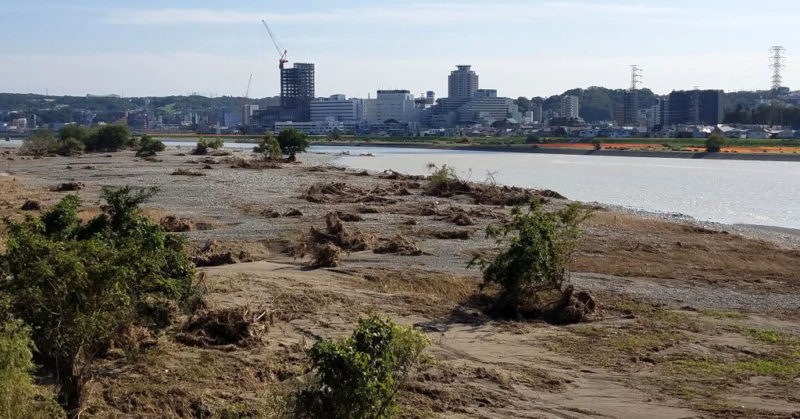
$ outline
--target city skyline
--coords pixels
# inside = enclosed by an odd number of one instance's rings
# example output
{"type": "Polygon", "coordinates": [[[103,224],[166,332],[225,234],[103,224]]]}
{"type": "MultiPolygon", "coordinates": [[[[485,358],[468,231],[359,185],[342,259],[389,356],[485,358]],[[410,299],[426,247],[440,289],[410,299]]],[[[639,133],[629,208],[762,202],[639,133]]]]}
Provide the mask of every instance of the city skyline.
{"type": "Polygon", "coordinates": [[[754,7],[751,2],[729,1],[723,7],[685,2],[534,2],[504,1],[487,8],[474,1],[427,4],[421,3],[342,1],[331,7],[330,2],[310,1],[301,7],[269,1],[255,7],[244,1],[227,2],[224,8],[200,8],[186,1],[170,2],[169,8],[148,0],[135,9],[104,5],[98,1],[6,5],[7,23],[0,30],[6,39],[14,39],[0,53],[5,65],[0,68],[3,91],[60,95],[112,94],[143,96],[193,93],[238,96],[244,93],[249,75],[254,73],[251,97],[278,96],[279,90],[278,57],[259,19],[265,18],[289,51],[289,61],[316,63],[317,97],[340,93],[352,97],[374,96],[376,89],[407,89],[416,95],[432,89],[440,97],[447,96],[447,74],[458,64],[469,64],[481,76],[481,85],[496,87],[501,96],[551,96],[572,88],[598,86],[623,89],[629,84],[628,64],[640,64],[644,70],[644,86],[662,95],[680,89],[768,90],[769,86],[768,48],[775,43],[788,48],[784,85],[797,88],[800,78],[796,57],[800,47],[791,25],[800,19],[800,5],[787,1],[765,1],[754,7]],[[684,16],[710,16],[702,22],[684,16]],[[741,28],[736,36],[726,29],[735,26],[741,28]],[[759,25],[769,25],[770,31],[758,30],[759,25]]]}

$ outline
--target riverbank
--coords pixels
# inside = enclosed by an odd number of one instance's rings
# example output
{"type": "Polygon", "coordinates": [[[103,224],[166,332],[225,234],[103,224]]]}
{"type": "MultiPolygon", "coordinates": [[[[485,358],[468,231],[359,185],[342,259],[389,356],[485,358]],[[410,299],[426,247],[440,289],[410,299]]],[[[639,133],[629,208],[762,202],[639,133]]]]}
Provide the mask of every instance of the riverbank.
{"type": "MultiPolygon", "coordinates": [[[[425,194],[426,179],[376,171],[369,172],[333,166],[334,155],[302,153],[299,163],[257,170],[235,167],[238,158],[250,158],[250,152],[231,151],[215,156],[192,156],[172,147],[149,161],[128,152],[34,159],[9,153],[0,160],[0,187],[0,216],[20,217],[38,213],[19,209],[30,198],[47,210],[67,193],[52,190],[63,182],[80,183],[85,215],[95,212],[102,186],[160,187],[146,207],[146,213],[158,221],[171,214],[186,222],[185,236],[193,253],[208,247],[219,253],[231,252],[235,263],[199,269],[210,309],[250,307],[268,310],[272,321],[257,345],[219,349],[188,346],[177,341],[171,331],[160,337],[156,347],[135,359],[103,359],[94,368],[86,415],[100,417],[134,415],[211,416],[238,409],[254,416],[275,416],[277,399],[304,380],[305,350],[317,338],[347,336],[360,315],[374,312],[423,329],[433,341],[429,353],[437,362],[404,385],[399,399],[405,416],[554,417],[786,417],[799,410],[797,340],[800,334],[800,251],[789,243],[746,237],[726,227],[679,218],[595,205],[573,262],[572,284],[595,295],[600,305],[588,323],[570,326],[502,320],[485,315],[474,305],[481,274],[465,267],[472,254],[496,248],[483,234],[487,226],[508,219],[510,207],[476,203],[473,196],[435,197],[425,194]],[[307,270],[308,257],[286,255],[312,228],[323,229],[329,212],[338,212],[346,231],[369,242],[368,249],[342,253],[340,268],[307,270]],[[373,252],[373,248],[401,236],[419,250],[408,255],[373,252]]],[[[568,201],[547,194],[548,209],[565,205],[568,201]]]]}
{"type": "Polygon", "coordinates": [[[605,149],[601,150],[592,150],[572,149],[563,147],[549,148],[545,145],[540,146],[526,145],[476,145],[438,144],[375,142],[313,142],[314,146],[348,147],[412,148],[416,149],[437,150],[471,151],[482,152],[504,152],[542,154],[556,154],[590,156],[637,157],[678,159],[740,160],[753,161],[781,161],[800,162],[800,154],[742,153],[719,153],[670,151],[620,150],[605,149]]]}

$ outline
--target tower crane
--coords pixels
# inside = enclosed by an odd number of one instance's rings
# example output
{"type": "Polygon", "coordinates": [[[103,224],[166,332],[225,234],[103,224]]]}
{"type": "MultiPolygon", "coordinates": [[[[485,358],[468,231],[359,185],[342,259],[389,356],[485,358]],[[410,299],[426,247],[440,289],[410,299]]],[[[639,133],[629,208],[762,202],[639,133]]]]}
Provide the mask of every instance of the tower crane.
{"type": "Polygon", "coordinates": [[[279,68],[282,69],[284,68],[284,64],[288,62],[287,56],[288,52],[279,42],[265,20],[262,19],[262,22],[268,33],[277,51],[280,56],[279,63],[279,68]]]}

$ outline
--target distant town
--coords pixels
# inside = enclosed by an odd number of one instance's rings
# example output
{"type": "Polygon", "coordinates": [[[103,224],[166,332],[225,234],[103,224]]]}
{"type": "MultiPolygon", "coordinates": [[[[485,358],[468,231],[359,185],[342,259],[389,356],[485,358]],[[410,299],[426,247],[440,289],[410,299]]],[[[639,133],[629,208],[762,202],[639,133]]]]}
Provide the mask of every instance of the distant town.
{"type": "Polygon", "coordinates": [[[714,131],[735,139],[800,139],[800,92],[778,85],[765,91],[725,93],[721,90],[696,89],[660,95],[640,86],[640,68],[632,66],[630,88],[616,90],[599,87],[570,90],[559,96],[519,98],[501,97],[497,90],[480,86],[478,73],[469,65],[457,65],[448,76],[447,97],[438,98],[433,90],[416,95],[405,89],[378,90],[373,98],[348,98],[344,93],[321,98],[315,95],[315,66],[311,63],[295,63],[290,67],[282,57],[280,64],[280,96],[271,98],[227,97],[212,98],[195,95],[184,96],[124,98],[116,95],[79,97],[0,93],[0,133],[6,137],[21,136],[39,128],[59,129],[66,124],[97,125],[118,123],[128,125],[133,131],[167,134],[189,133],[227,135],[252,135],[292,128],[313,135],[340,135],[384,137],[526,136],[576,138],[704,138],[714,131]]]}

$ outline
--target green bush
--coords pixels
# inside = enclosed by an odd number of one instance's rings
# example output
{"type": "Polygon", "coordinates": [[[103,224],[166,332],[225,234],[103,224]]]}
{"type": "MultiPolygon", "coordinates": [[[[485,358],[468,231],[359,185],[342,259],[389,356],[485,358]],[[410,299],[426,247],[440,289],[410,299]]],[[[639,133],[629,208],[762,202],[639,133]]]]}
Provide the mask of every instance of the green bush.
{"type": "Polygon", "coordinates": [[[387,418],[393,416],[397,409],[395,397],[401,384],[420,362],[424,348],[429,344],[428,338],[416,330],[394,324],[391,320],[372,316],[360,319],[352,336],[341,341],[327,340],[320,341],[307,351],[316,379],[309,387],[299,393],[296,403],[296,413],[298,417],[359,418],[387,418]]]}
{"type": "Polygon", "coordinates": [[[260,141],[259,143],[253,150],[254,153],[259,154],[263,156],[264,160],[279,160],[283,157],[283,153],[281,149],[280,145],[278,141],[271,133],[267,133],[260,141]]]}
{"type": "Polygon", "coordinates": [[[468,183],[460,179],[457,175],[454,168],[445,164],[440,167],[430,162],[428,166],[431,171],[431,176],[430,176],[426,191],[429,195],[446,197],[451,196],[456,193],[469,191],[469,187],[468,183]]]}
{"type": "Polygon", "coordinates": [[[183,249],[183,243],[178,237],[165,233],[162,227],[142,215],[139,205],[152,195],[153,191],[133,192],[129,187],[116,190],[104,189],[102,195],[106,202],[102,207],[103,213],[83,225],[76,216],[81,202],[75,195],[68,196],[39,218],[28,217],[22,222],[7,220],[6,253],[0,256],[3,265],[0,270],[7,273],[0,282],[0,293],[10,296],[12,312],[31,327],[31,334],[43,364],[59,382],[59,401],[68,412],[75,412],[81,405],[82,390],[92,360],[105,351],[115,337],[129,326],[138,325],[157,330],[167,326],[171,318],[163,314],[171,312],[193,294],[194,268],[183,249]]]}
{"type": "Polygon", "coordinates": [[[161,141],[147,135],[143,135],[139,141],[139,148],[136,155],[142,157],[150,157],[155,156],[159,152],[164,151],[166,147],[161,141]]]}
{"type": "Polygon", "coordinates": [[[32,359],[32,351],[34,347],[30,334],[29,328],[20,321],[9,316],[8,309],[3,301],[0,301],[0,418],[22,418],[31,416],[31,403],[36,392],[33,382],[32,373],[34,366],[32,359]]]}
{"type": "Polygon", "coordinates": [[[132,140],[128,127],[123,125],[105,125],[91,131],[90,135],[86,139],[84,143],[86,151],[93,152],[103,152],[116,151],[130,146],[132,140]]]}
{"type": "Polygon", "coordinates": [[[517,316],[528,308],[526,304],[537,300],[541,293],[549,291],[561,291],[568,274],[568,269],[573,251],[577,245],[581,230],[579,225],[591,214],[577,203],[573,203],[558,211],[546,212],[538,201],[534,200],[526,210],[516,206],[512,210],[512,218],[510,222],[501,226],[493,225],[487,228],[487,236],[496,239],[499,245],[506,238],[509,245],[490,262],[478,255],[472,259],[469,266],[478,266],[483,272],[482,288],[491,284],[499,285],[501,289],[495,309],[512,316],[517,316]]]}
{"type": "Polygon", "coordinates": [[[278,135],[277,140],[284,155],[288,155],[290,161],[294,161],[296,158],[296,153],[300,153],[305,152],[309,145],[308,135],[293,128],[282,130],[278,135]]]}
{"type": "Polygon", "coordinates": [[[49,129],[44,128],[40,128],[29,137],[23,140],[23,143],[20,149],[20,154],[40,156],[55,152],[58,148],[58,144],[54,135],[49,129]]]}
{"type": "Polygon", "coordinates": [[[212,138],[214,139],[201,138],[197,143],[196,147],[192,153],[192,154],[197,155],[206,155],[209,149],[217,150],[224,147],[224,141],[220,138],[212,138]]]}
{"type": "Polygon", "coordinates": [[[705,143],[705,147],[707,152],[720,152],[722,148],[725,144],[725,138],[722,134],[716,133],[712,133],[707,139],[705,143]]]}
{"type": "Polygon", "coordinates": [[[595,138],[591,140],[595,150],[601,150],[603,141],[601,138],[595,138]]]}
{"type": "Polygon", "coordinates": [[[71,137],[59,139],[57,147],[55,151],[58,154],[64,156],[72,156],[82,154],[85,148],[85,147],[83,142],[75,138],[71,137]]]}
{"type": "Polygon", "coordinates": [[[63,141],[69,138],[73,138],[77,140],[83,144],[85,144],[92,134],[92,130],[88,127],[81,125],[74,124],[70,124],[62,127],[59,131],[59,139],[63,141]]]}

